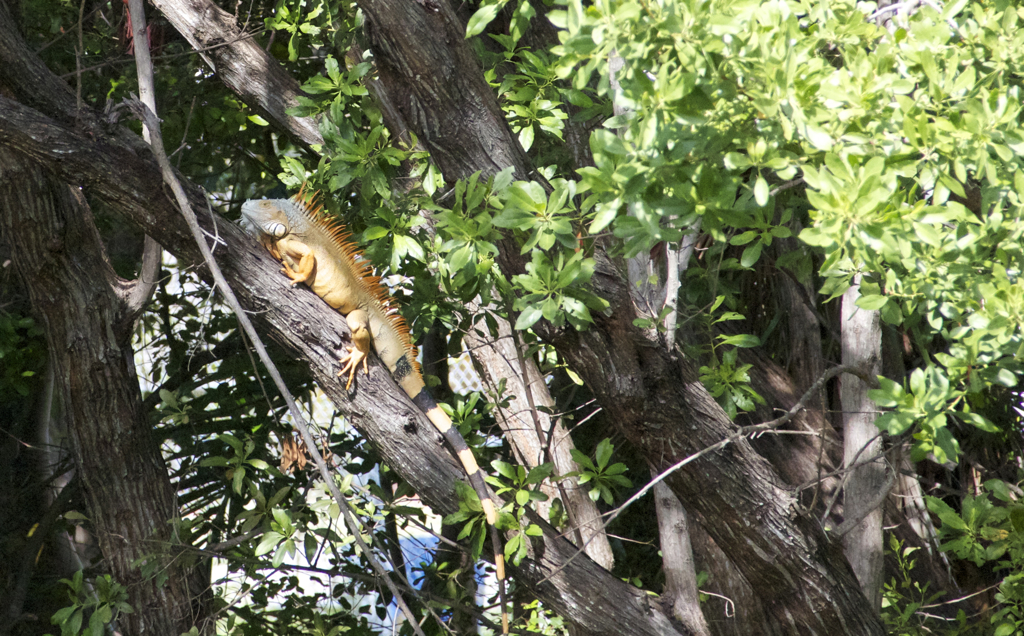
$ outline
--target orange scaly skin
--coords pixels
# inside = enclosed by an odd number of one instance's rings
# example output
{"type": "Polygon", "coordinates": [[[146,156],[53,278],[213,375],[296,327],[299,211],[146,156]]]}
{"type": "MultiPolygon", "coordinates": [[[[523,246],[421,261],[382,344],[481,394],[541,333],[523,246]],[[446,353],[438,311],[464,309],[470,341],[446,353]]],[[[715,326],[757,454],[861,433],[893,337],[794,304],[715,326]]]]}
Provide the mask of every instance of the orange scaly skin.
{"type": "Polygon", "coordinates": [[[338,375],[348,374],[346,389],[350,388],[360,365],[368,375],[368,356],[371,343],[402,389],[425,414],[456,452],[481,502],[491,533],[502,611],[503,634],[508,634],[508,618],[505,608],[503,556],[495,524],[497,519],[496,505],[485,485],[483,473],[467,445],[444,411],[439,408],[426,390],[417,357],[406,323],[394,310],[389,295],[342,225],[326,216],[312,197],[300,193],[291,199],[251,200],[243,203],[241,225],[284,265],[282,270],[291,280],[293,286],[303,283],[345,317],[352,334],[352,345],[340,362],[344,365],[338,375]]]}

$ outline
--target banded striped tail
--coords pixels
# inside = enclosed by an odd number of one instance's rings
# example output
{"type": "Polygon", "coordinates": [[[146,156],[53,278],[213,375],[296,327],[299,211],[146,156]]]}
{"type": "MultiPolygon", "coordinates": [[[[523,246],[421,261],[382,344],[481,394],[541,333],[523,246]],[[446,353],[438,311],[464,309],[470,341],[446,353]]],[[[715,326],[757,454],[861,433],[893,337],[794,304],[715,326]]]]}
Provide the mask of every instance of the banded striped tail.
{"type": "Polygon", "coordinates": [[[509,634],[509,622],[506,599],[504,558],[499,534],[496,526],[497,518],[497,506],[486,485],[484,472],[480,468],[466,442],[445,412],[437,404],[424,387],[412,400],[418,408],[425,413],[428,418],[456,453],[482,505],[491,539],[499,591],[499,599],[501,606],[502,634],[509,634]]]}

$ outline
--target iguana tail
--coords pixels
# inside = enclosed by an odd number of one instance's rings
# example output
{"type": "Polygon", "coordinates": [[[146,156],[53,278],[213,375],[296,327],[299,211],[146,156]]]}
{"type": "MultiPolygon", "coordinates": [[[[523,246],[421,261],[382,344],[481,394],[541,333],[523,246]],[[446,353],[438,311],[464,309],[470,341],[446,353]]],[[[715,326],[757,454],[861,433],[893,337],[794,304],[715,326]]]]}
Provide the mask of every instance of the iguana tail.
{"type": "Polygon", "coordinates": [[[465,440],[450,419],[424,387],[411,399],[430,420],[456,453],[481,503],[490,533],[498,584],[502,623],[502,634],[509,634],[509,620],[506,601],[504,558],[501,542],[496,525],[497,519],[497,508],[484,480],[485,474],[479,466],[465,440]]]}

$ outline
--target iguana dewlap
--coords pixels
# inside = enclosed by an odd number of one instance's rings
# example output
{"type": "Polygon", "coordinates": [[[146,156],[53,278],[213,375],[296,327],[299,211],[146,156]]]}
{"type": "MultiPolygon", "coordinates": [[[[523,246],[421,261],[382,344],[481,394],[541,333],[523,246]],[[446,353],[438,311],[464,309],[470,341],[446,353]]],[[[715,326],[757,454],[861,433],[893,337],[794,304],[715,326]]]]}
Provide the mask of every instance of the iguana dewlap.
{"type": "MultiPolygon", "coordinates": [[[[263,245],[284,266],[282,270],[292,281],[293,286],[303,282],[332,307],[344,315],[352,334],[352,345],[341,361],[343,366],[339,375],[348,374],[346,389],[350,388],[359,366],[368,374],[368,358],[371,342],[401,388],[426,415],[456,452],[479,498],[492,533],[498,581],[504,580],[504,562],[494,526],[497,519],[496,508],[484,481],[484,476],[467,444],[446,414],[427,392],[406,323],[394,310],[388,293],[360,253],[343,226],[326,216],[321,209],[301,193],[290,199],[249,200],[243,203],[241,225],[263,245]]],[[[503,634],[508,631],[503,601],[503,634]]]]}

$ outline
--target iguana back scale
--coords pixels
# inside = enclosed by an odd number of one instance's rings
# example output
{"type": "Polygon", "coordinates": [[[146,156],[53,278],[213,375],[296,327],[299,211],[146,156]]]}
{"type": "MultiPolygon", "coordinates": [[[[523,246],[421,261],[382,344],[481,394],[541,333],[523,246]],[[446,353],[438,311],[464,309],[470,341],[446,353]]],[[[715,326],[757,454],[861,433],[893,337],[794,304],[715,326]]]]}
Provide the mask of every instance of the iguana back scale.
{"type": "Polygon", "coordinates": [[[290,199],[267,199],[246,201],[242,206],[242,227],[262,244],[283,266],[282,270],[291,280],[293,286],[304,283],[333,308],[345,316],[352,334],[352,345],[341,359],[342,367],[339,376],[349,373],[346,389],[350,388],[359,366],[368,374],[368,355],[371,343],[402,389],[428,418],[456,452],[479,498],[490,528],[502,607],[503,633],[508,633],[508,620],[505,608],[503,556],[495,524],[497,520],[496,506],[484,482],[484,475],[467,444],[444,411],[439,407],[426,389],[416,352],[406,323],[394,308],[390,295],[351,239],[350,233],[339,223],[326,215],[313,197],[301,192],[290,199]]]}

